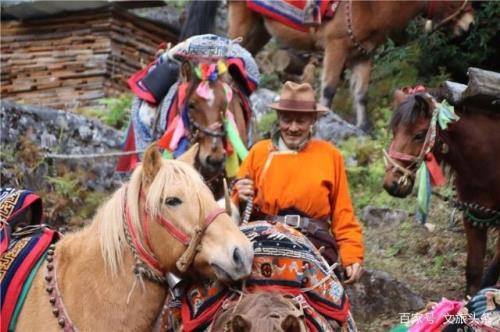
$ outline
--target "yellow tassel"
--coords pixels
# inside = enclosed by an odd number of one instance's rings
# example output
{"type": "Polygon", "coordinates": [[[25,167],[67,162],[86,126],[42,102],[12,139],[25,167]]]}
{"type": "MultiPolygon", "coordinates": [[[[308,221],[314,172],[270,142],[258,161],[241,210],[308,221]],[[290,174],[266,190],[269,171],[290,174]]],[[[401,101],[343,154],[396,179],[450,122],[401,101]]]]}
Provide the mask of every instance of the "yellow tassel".
{"type": "Polygon", "coordinates": [[[239,166],[238,156],[237,156],[236,152],[232,152],[234,153],[226,159],[225,167],[226,173],[228,178],[236,177],[238,172],[239,166]]]}
{"type": "Polygon", "coordinates": [[[218,70],[218,74],[221,75],[225,73],[226,71],[227,73],[227,67],[224,61],[220,60],[217,62],[218,70]]]}

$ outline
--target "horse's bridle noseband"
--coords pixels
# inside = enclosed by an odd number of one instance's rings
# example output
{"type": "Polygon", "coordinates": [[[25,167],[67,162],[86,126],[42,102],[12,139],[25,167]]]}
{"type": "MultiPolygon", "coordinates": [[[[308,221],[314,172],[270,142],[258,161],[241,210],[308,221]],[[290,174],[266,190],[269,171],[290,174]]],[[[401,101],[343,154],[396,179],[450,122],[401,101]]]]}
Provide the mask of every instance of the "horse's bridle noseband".
{"type": "MultiPolygon", "coordinates": [[[[138,233],[131,221],[130,213],[126,204],[127,189],[124,194],[125,232],[128,244],[131,248],[136,261],[134,269],[134,273],[138,276],[144,275],[149,279],[158,283],[163,284],[167,284],[166,272],[152,249],[149,230],[150,216],[145,207],[142,214],[141,223],[142,230],[145,237],[143,242],[138,236],[138,233]]],[[[204,217],[202,224],[195,227],[192,236],[189,235],[173,223],[168,219],[161,216],[156,219],[157,223],[164,228],[178,241],[187,246],[186,249],[176,262],[176,266],[180,273],[185,273],[191,265],[196,255],[201,249],[200,243],[206,230],[217,217],[226,211],[222,208],[217,208],[204,217]]],[[[146,197],[141,189],[140,197],[146,197]]],[[[200,209],[200,214],[202,213],[202,209],[200,209]]]]}

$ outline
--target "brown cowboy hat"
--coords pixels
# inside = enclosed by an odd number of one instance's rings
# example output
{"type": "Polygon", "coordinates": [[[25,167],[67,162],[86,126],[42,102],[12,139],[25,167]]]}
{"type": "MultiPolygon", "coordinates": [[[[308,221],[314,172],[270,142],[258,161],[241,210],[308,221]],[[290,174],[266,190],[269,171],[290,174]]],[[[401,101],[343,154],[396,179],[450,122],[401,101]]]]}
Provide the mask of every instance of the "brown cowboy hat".
{"type": "Polygon", "coordinates": [[[287,80],[283,86],[279,101],[270,105],[271,108],[280,111],[312,112],[324,112],[330,110],[326,107],[317,103],[316,103],[314,90],[310,84],[306,83],[299,84],[287,80]]]}

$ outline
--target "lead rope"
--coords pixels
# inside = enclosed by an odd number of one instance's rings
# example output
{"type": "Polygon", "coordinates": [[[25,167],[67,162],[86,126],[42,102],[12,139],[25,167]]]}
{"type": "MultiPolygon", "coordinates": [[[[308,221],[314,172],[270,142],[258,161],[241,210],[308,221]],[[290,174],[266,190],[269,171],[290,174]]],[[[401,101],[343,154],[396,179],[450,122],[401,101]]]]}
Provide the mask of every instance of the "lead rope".
{"type": "Polygon", "coordinates": [[[243,215],[242,223],[243,225],[247,225],[250,219],[253,208],[253,196],[252,194],[247,200],[245,209],[243,215]]]}

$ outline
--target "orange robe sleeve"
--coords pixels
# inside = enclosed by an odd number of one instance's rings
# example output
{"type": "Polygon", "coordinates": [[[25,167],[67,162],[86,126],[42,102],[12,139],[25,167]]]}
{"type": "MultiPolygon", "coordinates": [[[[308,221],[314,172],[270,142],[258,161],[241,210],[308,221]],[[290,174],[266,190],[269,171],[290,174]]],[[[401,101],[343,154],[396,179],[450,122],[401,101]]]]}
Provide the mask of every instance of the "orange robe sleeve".
{"type": "Polygon", "coordinates": [[[332,219],[332,232],[339,246],[339,253],[341,264],[345,267],[357,262],[362,264],[364,255],[364,249],[362,233],[362,229],[354,214],[350,197],[346,173],[344,165],[344,161],[342,156],[339,152],[335,157],[335,172],[334,177],[335,181],[331,195],[332,219]]]}

